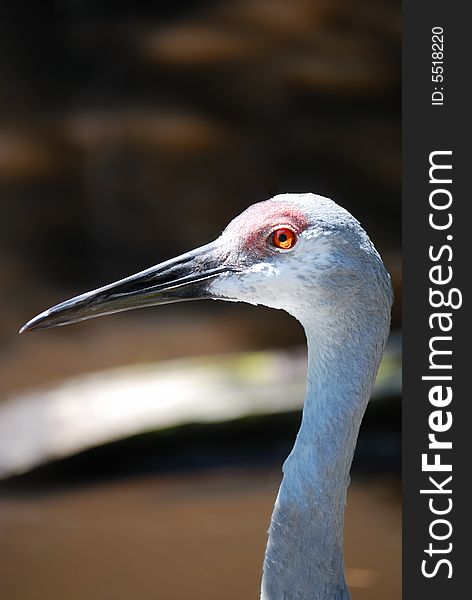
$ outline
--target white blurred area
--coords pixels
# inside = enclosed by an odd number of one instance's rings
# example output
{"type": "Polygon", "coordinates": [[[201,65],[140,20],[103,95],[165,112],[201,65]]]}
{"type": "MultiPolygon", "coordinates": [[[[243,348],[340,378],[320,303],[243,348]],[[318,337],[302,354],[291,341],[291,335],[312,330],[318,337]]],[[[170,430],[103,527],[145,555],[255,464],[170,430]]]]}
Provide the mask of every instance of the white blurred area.
{"type": "MultiPolygon", "coordinates": [[[[305,348],[300,348],[289,351],[271,351],[244,353],[177,360],[119,368],[68,379],[56,385],[13,395],[0,405],[0,478],[24,472],[48,461],[65,457],[86,449],[148,431],[156,431],[188,424],[222,422],[249,416],[290,412],[301,409],[304,395],[306,371],[305,348]]],[[[390,341],[379,373],[373,398],[378,400],[399,393],[401,388],[399,338],[393,337],[390,341]]]]}

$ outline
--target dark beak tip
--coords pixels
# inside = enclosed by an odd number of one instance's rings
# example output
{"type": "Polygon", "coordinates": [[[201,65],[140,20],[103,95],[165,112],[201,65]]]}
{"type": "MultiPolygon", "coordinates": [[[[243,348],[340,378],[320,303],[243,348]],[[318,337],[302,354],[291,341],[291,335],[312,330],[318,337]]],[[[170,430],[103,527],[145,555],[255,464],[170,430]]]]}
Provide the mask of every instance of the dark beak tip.
{"type": "Polygon", "coordinates": [[[27,333],[29,333],[35,329],[34,324],[30,321],[25,324],[19,329],[18,334],[21,335],[27,333]]]}
{"type": "Polygon", "coordinates": [[[20,335],[31,332],[37,329],[45,328],[48,326],[45,323],[47,315],[45,313],[41,313],[28,321],[20,328],[18,332],[20,335]]]}

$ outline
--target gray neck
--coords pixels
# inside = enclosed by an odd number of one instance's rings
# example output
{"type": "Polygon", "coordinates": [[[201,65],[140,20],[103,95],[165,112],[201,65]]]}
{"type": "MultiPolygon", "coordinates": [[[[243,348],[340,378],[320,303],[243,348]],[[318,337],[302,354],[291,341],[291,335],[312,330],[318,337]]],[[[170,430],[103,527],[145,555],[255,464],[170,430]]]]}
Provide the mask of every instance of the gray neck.
{"type": "Polygon", "coordinates": [[[272,516],[265,559],[261,595],[261,600],[348,600],[350,596],[344,579],[343,536],[344,508],[351,464],[360,425],[373,385],[388,331],[389,317],[378,320],[378,315],[369,314],[364,327],[346,325],[345,334],[340,336],[339,323],[336,337],[312,323],[305,328],[308,342],[308,372],[307,389],[302,422],[294,447],[283,468],[283,478],[272,516]]]}

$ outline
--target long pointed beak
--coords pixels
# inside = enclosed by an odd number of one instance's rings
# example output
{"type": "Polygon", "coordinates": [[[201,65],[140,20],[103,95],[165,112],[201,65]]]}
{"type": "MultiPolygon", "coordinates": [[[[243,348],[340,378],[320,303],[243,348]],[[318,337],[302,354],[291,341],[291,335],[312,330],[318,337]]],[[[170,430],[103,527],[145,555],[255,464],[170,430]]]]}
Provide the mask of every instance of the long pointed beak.
{"type": "Polygon", "coordinates": [[[232,267],[225,266],[221,250],[216,241],[116,282],[65,301],[43,312],[29,321],[20,329],[20,333],[27,332],[38,329],[60,326],[100,316],[138,308],[189,300],[212,298],[207,285],[212,279],[236,270],[232,267]]]}

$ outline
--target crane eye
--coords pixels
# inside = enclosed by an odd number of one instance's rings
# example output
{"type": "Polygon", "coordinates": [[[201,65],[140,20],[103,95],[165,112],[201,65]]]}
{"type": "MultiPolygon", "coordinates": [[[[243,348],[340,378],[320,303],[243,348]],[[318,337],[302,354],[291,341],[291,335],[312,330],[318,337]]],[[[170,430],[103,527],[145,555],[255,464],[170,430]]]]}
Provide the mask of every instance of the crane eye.
{"type": "Polygon", "coordinates": [[[272,237],[272,242],[275,247],[280,249],[287,250],[291,249],[295,244],[297,240],[296,234],[290,229],[286,228],[279,228],[273,232],[272,237]]]}

